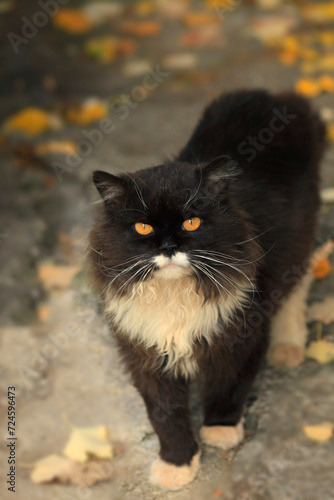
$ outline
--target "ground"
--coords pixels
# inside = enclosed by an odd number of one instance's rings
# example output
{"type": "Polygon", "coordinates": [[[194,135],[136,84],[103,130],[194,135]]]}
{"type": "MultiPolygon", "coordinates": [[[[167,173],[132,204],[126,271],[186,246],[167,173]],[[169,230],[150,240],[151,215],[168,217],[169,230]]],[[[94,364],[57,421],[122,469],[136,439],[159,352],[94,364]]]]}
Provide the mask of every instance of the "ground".
{"type": "MultiPolygon", "coordinates": [[[[28,138],[15,132],[1,136],[2,187],[0,221],[1,282],[0,287],[1,331],[0,336],[2,358],[0,370],[1,441],[0,454],[1,498],[23,500],[108,499],[189,499],[216,498],[246,500],[306,500],[334,498],[333,442],[319,443],[310,440],[302,432],[303,425],[333,420],[334,396],[334,365],[321,365],[311,360],[288,372],[263,365],[249,398],[246,419],[246,438],[238,448],[229,453],[202,446],[202,465],[196,481],[180,492],[164,492],[148,484],[148,470],[157,453],[158,443],[147,418],[143,403],[120,364],[113,338],[86,283],[83,271],[77,272],[70,284],[49,285],[40,274],[46,262],[70,270],[83,267],[87,233],[92,222],[96,194],[91,185],[91,172],[97,168],[119,171],[133,170],[156,164],[178,152],[188,138],[206,103],[222,91],[243,87],[262,87],[275,91],[291,89],[302,76],[299,64],[285,65],[277,59],[277,50],[259,36],[260,25],[270,30],[281,29],[282,40],[290,31],[301,37],[332,29],[330,22],[305,19],[300,3],[264,2],[229,2],[229,9],[210,10],[205,2],[139,2],[143,12],[148,5],[161,6],[149,15],[162,29],[152,37],[126,35],[138,45],[133,52],[106,63],[89,59],[81,49],[92,33],[68,34],[53,27],[52,19],[14,53],[7,36],[8,32],[22,33],[23,16],[31,20],[39,8],[36,2],[23,7],[18,2],[8,2],[1,15],[2,53],[5,62],[0,71],[0,108],[2,122],[25,107],[35,106],[61,118],[59,128],[28,138]],[[115,452],[113,478],[86,489],[58,484],[36,485],[30,481],[31,463],[46,455],[61,452],[69,433],[68,421],[79,426],[106,424],[115,452]],[[78,143],[87,138],[84,131],[98,130],[101,121],[87,125],[69,124],[65,117],[67,108],[94,97],[109,105],[115,101],[124,106],[123,94],[131,96],[125,109],[113,108],[110,113],[115,129],[91,148],[90,154],[82,154],[80,164],[66,170],[56,169],[54,161],[66,166],[64,156],[45,156],[35,153],[38,143],[66,139],[78,143]],[[16,386],[17,410],[17,482],[15,495],[6,489],[7,437],[6,414],[8,386],[16,386]],[[177,4],[218,16],[218,23],[193,27],[166,8],[177,4]],[[154,71],[156,87],[141,92],[147,70],[139,71],[137,62],[145,60],[154,71]],[[177,54],[184,58],[171,64],[170,57],[177,54]],[[275,3],[274,11],[264,9],[271,3],[275,3]]],[[[94,27],[93,36],[108,33],[123,37],[122,18],[143,22],[133,3],[114,4],[123,10],[107,24],[94,27]]],[[[323,205],[319,216],[318,245],[334,236],[334,205],[323,205]]],[[[309,302],[334,294],[334,273],[312,286],[309,302]]],[[[322,164],[322,187],[334,186],[334,149],[330,146],[322,164]]],[[[313,98],[314,107],[334,116],[333,94],[323,92],[313,98]]],[[[195,429],[198,434],[201,423],[199,387],[194,383],[192,403],[195,429]]],[[[321,335],[334,340],[334,323],[322,327],[321,335]]],[[[319,336],[319,324],[310,323],[310,340],[319,336]]],[[[85,2],[74,1],[70,8],[81,7],[85,2]]],[[[162,404],[161,413],[169,409],[162,404]]]]}

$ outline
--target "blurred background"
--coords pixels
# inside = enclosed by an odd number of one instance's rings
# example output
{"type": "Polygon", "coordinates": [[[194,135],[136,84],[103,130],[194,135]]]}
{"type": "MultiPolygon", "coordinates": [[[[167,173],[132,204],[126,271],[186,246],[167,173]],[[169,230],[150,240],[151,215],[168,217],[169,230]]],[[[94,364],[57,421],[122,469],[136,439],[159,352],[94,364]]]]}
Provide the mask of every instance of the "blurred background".
{"type": "MultiPolygon", "coordinates": [[[[287,0],[148,0],[139,1],[47,0],[0,0],[0,30],[2,63],[0,69],[0,159],[1,163],[0,264],[1,357],[0,420],[0,498],[20,500],[214,498],[249,500],[257,499],[326,500],[334,499],[333,442],[309,439],[302,426],[334,421],[334,366],[308,359],[300,368],[286,372],[264,366],[251,393],[247,413],[245,445],[228,453],[208,448],[203,450],[203,466],[196,481],[182,492],[164,493],[147,483],[148,469],[159,448],[140,399],[120,365],[112,337],[85,282],[84,261],[87,234],[93,219],[94,202],[98,197],[91,185],[92,170],[105,169],[115,173],[149,167],[178,153],[188,139],[207,102],[224,91],[242,88],[265,88],[273,92],[293,89],[311,99],[327,124],[329,146],[322,166],[322,188],[326,189],[319,219],[318,246],[334,236],[334,29],[334,2],[287,0]],[[32,476],[36,462],[52,454],[64,456],[63,449],[74,427],[85,427],[106,426],[110,448],[106,458],[95,450],[96,458],[82,469],[68,473],[68,463],[54,463],[32,476]],[[16,493],[8,491],[7,386],[15,386],[17,407],[16,493]]],[[[327,273],[313,285],[309,302],[329,300],[326,320],[320,315],[310,321],[310,340],[334,340],[333,313],[334,277],[329,263],[327,273]]],[[[193,407],[196,433],[201,421],[199,398],[194,394],[193,407]]],[[[165,402],[157,403],[162,415],[171,410],[165,402]]]]}

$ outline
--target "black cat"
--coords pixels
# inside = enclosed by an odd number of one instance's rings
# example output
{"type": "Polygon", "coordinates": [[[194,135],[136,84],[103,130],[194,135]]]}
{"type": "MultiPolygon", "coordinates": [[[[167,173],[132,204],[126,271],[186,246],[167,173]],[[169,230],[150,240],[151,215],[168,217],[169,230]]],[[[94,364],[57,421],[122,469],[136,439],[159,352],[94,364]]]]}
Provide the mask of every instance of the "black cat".
{"type": "Polygon", "coordinates": [[[313,245],[318,204],[318,166],[324,146],[324,128],[318,116],[304,99],[294,94],[269,95],[265,90],[236,92],[221,96],[208,107],[189,142],[176,159],[165,164],[117,177],[106,172],[94,171],[94,181],[103,201],[90,238],[89,260],[94,284],[105,305],[105,310],[119,344],[121,353],[135,385],[144,399],[150,419],[160,441],[160,458],[152,466],[151,481],[165,488],[178,489],[194,479],[199,466],[199,445],[193,434],[188,406],[190,380],[199,376],[204,382],[204,421],[200,437],[207,444],[229,450],[243,440],[243,410],[250,386],[268,348],[270,327],[272,339],[269,355],[273,363],[294,366],[302,361],[306,336],[304,305],[309,280],[308,265],[313,245]],[[161,402],[169,408],[164,419],[157,417],[157,407],[161,402]]]}

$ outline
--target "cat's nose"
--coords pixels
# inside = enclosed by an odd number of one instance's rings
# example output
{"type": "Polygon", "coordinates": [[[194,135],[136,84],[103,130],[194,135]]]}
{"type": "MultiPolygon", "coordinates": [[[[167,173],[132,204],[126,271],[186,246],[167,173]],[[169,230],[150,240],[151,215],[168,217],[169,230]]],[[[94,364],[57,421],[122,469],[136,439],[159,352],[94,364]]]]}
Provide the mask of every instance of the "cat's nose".
{"type": "Polygon", "coordinates": [[[178,246],[174,241],[170,239],[166,239],[165,241],[164,239],[160,246],[160,249],[166,256],[171,257],[174,251],[178,246]]]}

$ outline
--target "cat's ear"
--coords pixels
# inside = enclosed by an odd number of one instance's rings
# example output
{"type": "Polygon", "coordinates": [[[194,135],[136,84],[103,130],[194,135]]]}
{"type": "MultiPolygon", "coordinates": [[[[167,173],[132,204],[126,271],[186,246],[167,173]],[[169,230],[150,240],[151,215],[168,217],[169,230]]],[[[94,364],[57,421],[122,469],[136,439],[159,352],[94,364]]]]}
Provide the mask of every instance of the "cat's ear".
{"type": "Polygon", "coordinates": [[[126,186],[125,181],[119,177],[113,175],[103,171],[93,171],[93,181],[103,200],[105,202],[109,205],[113,205],[117,201],[125,194],[126,186]]]}
{"type": "Polygon", "coordinates": [[[234,179],[239,176],[241,170],[239,169],[238,162],[233,160],[228,155],[224,155],[217,157],[203,167],[202,172],[202,182],[203,186],[207,188],[211,192],[219,194],[227,190],[229,183],[234,179]]]}

